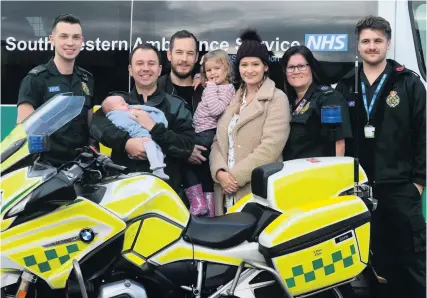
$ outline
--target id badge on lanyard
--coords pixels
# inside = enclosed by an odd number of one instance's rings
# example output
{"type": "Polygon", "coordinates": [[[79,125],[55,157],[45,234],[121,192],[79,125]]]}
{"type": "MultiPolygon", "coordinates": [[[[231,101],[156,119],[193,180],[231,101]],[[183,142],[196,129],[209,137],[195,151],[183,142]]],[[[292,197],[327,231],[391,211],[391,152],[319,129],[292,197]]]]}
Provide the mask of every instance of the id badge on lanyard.
{"type": "Polygon", "coordinates": [[[369,125],[365,125],[364,130],[365,139],[366,138],[375,138],[375,127],[368,124],[369,125]]]}
{"type": "Polygon", "coordinates": [[[364,127],[364,132],[365,138],[375,138],[375,127],[369,124],[370,116],[377,97],[380,90],[388,74],[384,74],[381,79],[381,80],[376,89],[374,93],[370,104],[368,108],[367,101],[366,88],[364,82],[361,82],[362,88],[362,94],[365,110],[367,114],[367,123],[364,127]]]}

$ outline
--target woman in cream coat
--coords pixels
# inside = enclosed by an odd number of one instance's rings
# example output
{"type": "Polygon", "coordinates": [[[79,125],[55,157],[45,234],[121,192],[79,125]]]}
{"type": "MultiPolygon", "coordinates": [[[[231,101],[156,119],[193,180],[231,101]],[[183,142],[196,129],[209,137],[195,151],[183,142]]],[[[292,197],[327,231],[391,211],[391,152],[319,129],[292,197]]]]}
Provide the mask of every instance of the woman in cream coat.
{"type": "Polygon", "coordinates": [[[210,166],[213,179],[215,183],[215,209],[216,215],[224,214],[224,207],[229,208],[251,191],[250,181],[252,172],[257,167],[282,160],[282,152],[288,137],[290,129],[290,116],[289,103],[285,94],[275,87],[275,83],[267,77],[269,57],[267,49],[256,32],[252,30],[247,30],[241,35],[242,43],[237,53],[236,62],[242,83],[231,103],[219,120],[210,155],[210,166]]]}

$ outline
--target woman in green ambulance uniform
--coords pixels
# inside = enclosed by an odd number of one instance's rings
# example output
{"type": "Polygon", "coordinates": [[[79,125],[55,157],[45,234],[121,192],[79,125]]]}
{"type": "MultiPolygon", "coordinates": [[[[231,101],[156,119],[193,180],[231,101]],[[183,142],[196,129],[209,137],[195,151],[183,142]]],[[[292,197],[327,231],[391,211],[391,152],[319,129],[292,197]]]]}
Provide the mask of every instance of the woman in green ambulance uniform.
{"type": "Polygon", "coordinates": [[[351,125],[347,102],[342,95],[331,87],[322,83],[324,80],[317,62],[312,53],[306,46],[294,46],[287,50],[282,58],[282,63],[285,74],[285,85],[284,90],[288,97],[291,105],[291,113],[292,115],[290,135],[283,152],[283,160],[289,160],[303,158],[330,156],[334,154],[338,156],[344,156],[345,148],[345,138],[352,138],[351,125]],[[337,106],[338,104],[341,108],[342,114],[342,124],[334,129],[327,127],[321,123],[321,113],[322,107],[329,106],[337,106]]]}
{"type": "MultiPolygon", "coordinates": [[[[294,46],[287,50],[283,56],[282,61],[285,74],[285,92],[288,96],[291,107],[291,127],[290,134],[283,152],[283,157],[284,161],[295,159],[329,156],[336,154],[336,156],[344,156],[345,148],[345,138],[352,138],[351,125],[347,102],[341,94],[329,86],[321,83],[324,79],[317,62],[312,53],[306,46],[294,46]],[[322,107],[329,106],[337,106],[341,106],[342,116],[342,124],[333,131],[321,123],[321,113],[322,107]]],[[[345,298],[354,298],[357,296],[349,283],[338,287],[338,288],[345,298]]],[[[337,296],[330,291],[327,291],[314,295],[313,298],[332,298],[337,296]]]]}

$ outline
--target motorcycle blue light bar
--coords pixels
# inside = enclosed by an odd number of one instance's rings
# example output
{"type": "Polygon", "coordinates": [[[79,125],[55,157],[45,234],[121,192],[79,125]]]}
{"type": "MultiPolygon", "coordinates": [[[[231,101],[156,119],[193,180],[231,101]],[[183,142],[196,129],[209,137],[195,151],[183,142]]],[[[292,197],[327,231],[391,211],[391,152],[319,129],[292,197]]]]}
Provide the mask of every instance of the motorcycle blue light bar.
{"type": "Polygon", "coordinates": [[[28,148],[30,153],[39,153],[44,151],[45,150],[44,145],[44,137],[40,135],[41,136],[29,136],[28,139],[28,148]]]}
{"type": "Polygon", "coordinates": [[[342,117],[341,106],[323,106],[321,110],[321,123],[324,124],[341,124],[342,122],[342,117]]]}

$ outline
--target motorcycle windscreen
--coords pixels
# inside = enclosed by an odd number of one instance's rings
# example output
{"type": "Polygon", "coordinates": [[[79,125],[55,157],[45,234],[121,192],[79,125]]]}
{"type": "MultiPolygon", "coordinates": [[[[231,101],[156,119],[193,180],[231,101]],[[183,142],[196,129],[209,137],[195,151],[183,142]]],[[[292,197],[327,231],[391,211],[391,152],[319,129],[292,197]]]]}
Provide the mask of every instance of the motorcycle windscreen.
{"type": "Polygon", "coordinates": [[[48,150],[48,137],[65,125],[81,113],[85,100],[85,96],[75,96],[71,93],[64,93],[56,95],[36,110],[21,123],[17,125],[7,137],[1,142],[1,157],[0,157],[2,172],[6,170],[18,162],[22,160],[31,154],[43,152],[48,150]]]}

